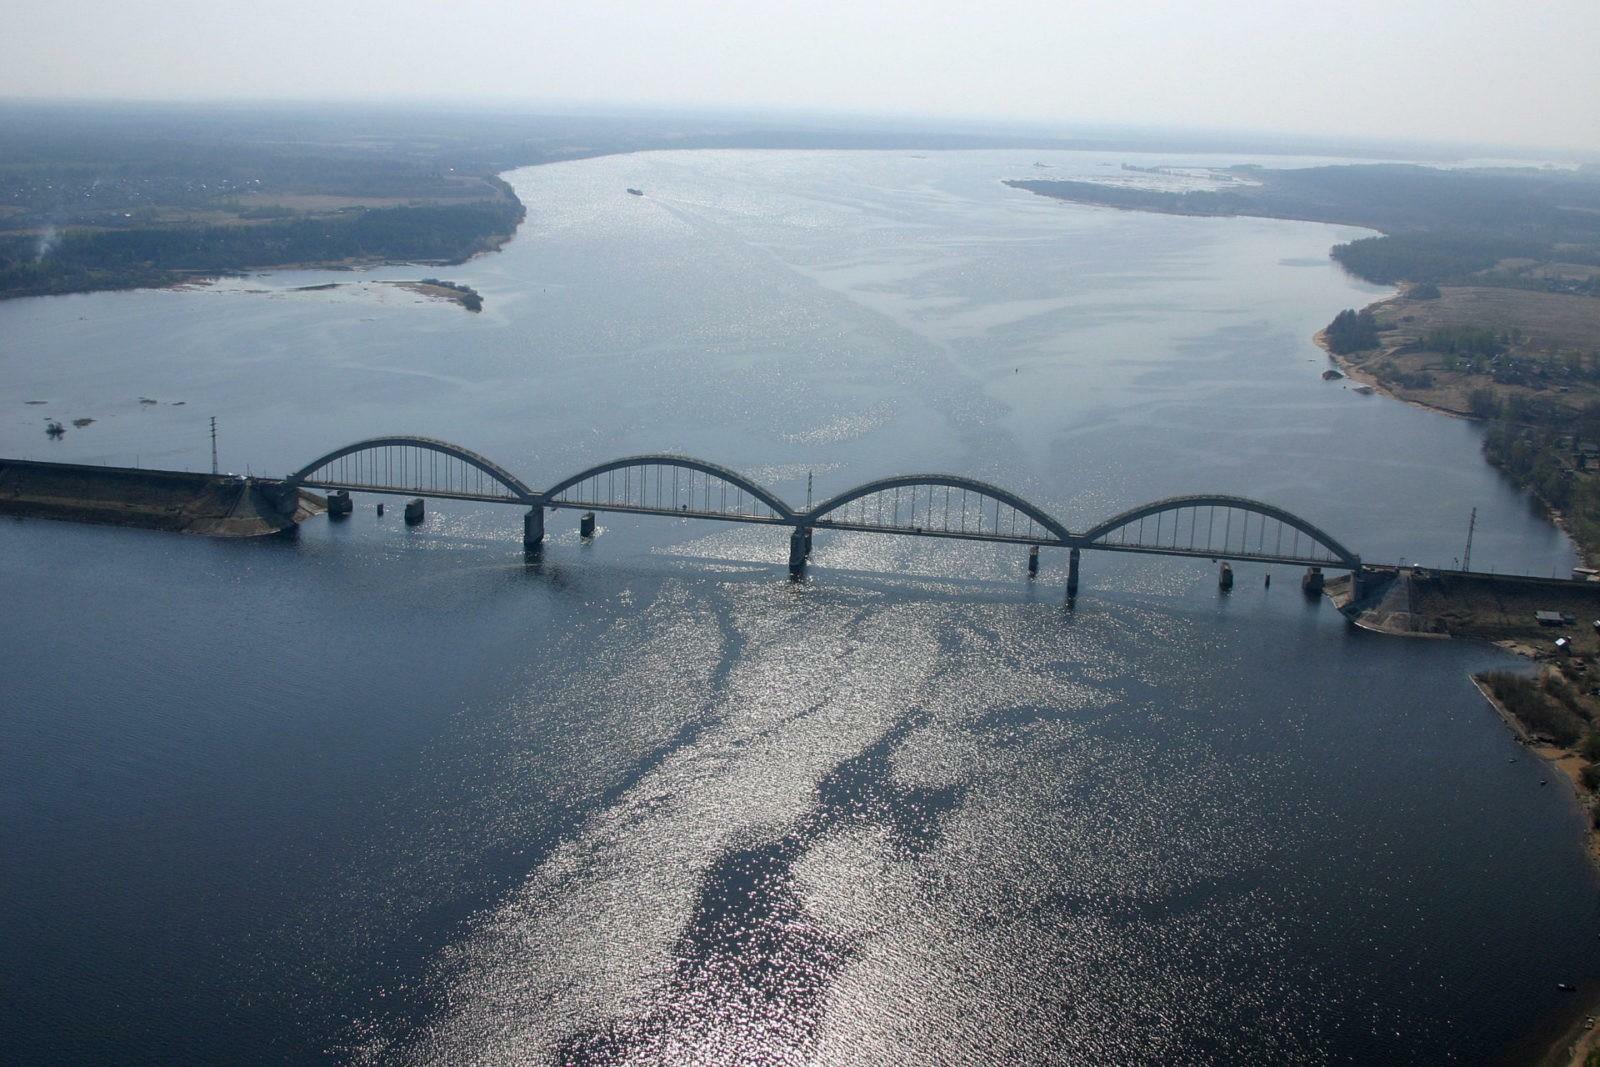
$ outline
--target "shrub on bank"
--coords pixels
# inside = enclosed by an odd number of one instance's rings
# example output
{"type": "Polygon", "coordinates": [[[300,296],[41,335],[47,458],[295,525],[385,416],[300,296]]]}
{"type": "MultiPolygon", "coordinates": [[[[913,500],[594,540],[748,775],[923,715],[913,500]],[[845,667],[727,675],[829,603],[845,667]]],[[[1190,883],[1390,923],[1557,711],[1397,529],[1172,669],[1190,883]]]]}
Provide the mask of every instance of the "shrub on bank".
{"type": "Polygon", "coordinates": [[[1548,694],[1538,679],[1499,670],[1480,677],[1504,708],[1531,732],[1549,737],[1562,746],[1572,745],[1585,733],[1583,720],[1569,708],[1548,694]]]}
{"type": "Polygon", "coordinates": [[[1480,387],[1471,390],[1468,395],[1469,412],[1475,417],[1482,419],[1492,419],[1498,417],[1501,412],[1501,404],[1492,390],[1480,387]]]}
{"type": "Polygon", "coordinates": [[[1543,683],[1544,691],[1580,719],[1586,721],[1591,717],[1576,687],[1558,675],[1551,673],[1544,676],[1543,683]]]}
{"type": "Polygon", "coordinates": [[[1589,730],[1579,747],[1580,754],[1592,763],[1600,764],[1600,728],[1589,730]]]}

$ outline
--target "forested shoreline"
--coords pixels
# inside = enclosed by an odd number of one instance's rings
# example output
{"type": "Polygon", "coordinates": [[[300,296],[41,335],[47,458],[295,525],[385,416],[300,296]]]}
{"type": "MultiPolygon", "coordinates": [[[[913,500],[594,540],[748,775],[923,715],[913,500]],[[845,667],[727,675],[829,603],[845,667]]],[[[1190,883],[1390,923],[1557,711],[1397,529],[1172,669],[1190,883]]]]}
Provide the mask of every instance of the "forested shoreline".
{"type": "MultiPolygon", "coordinates": [[[[1530,168],[1443,169],[1400,164],[1353,164],[1280,170],[1245,165],[1216,172],[1231,183],[1215,190],[1172,191],[1087,181],[1015,180],[1005,184],[1046,196],[1119,209],[1202,216],[1250,216],[1357,226],[1380,231],[1380,235],[1336,245],[1330,253],[1349,273],[1375,284],[1417,283],[1486,285],[1600,295],[1600,174],[1592,168],[1553,170],[1530,168]]],[[[1150,168],[1126,168],[1143,176],[1150,168]]]]}
{"type": "Polygon", "coordinates": [[[167,285],[194,277],[296,265],[325,265],[389,262],[457,263],[500,244],[514,233],[525,212],[515,197],[507,200],[353,210],[332,216],[267,221],[249,224],[151,227],[121,230],[80,230],[63,232],[44,250],[37,236],[0,234],[0,298],[167,285]]]}

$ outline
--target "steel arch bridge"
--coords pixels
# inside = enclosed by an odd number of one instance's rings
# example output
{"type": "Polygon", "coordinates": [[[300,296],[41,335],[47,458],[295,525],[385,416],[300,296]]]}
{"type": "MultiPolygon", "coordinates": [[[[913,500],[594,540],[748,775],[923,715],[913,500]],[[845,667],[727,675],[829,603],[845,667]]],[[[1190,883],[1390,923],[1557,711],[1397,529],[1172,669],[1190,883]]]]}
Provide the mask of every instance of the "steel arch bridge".
{"type": "Polygon", "coordinates": [[[806,508],[795,508],[765,486],[731,468],[689,456],[661,453],[626,456],[592,466],[536,491],[504,467],[469,449],[434,438],[400,435],[368,438],[328,452],[290,475],[282,484],[286,492],[300,487],[525,505],[524,542],[531,549],[543,542],[545,510],[575,509],[764,524],[791,528],[790,567],[798,573],[810,551],[812,531],[821,529],[957,539],[1070,549],[1069,591],[1075,591],[1081,549],[1344,569],[1360,576],[1361,557],[1312,522],[1274,505],[1239,496],[1207,494],[1170,497],[1123,511],[1076,533],[1040,507],[997,485],[953,474],[910,474],[872,480],[806,508]]]}
{"type": "Polygon", "coordinates": [[[537,495],[510,472],[477,453],[442,440],[412,436],[383,436],[358,441],[327,453],[287,477],[284,484],[289,490],[301,486],[404,495],[414,493],[454,499],[533,503],[537,495]]]}
{"type": "Polygon", "coordinates": [[[789,525],[795,524],[795,512],[773,492],[729,468],[690,457],[670,454],[643,454],[606,462],[569,476],[539,494],[547,507],[619,511],[789,525]],[[735,492],[731,501],[727,491],[735,492]]]}
{"type": "Polygon", "coordinates": [[[1079,535],[1081,546],[1105,550],[1155,553],[1290,564],[1322,565],[1358,570],[1360,557],[1315,525],[1278,507],[1242,497],[1218,495],[1189,495],[1162,499],[1115,515],[1079,535]],[[1292,535],[1288,546],[1284,542],[1285,533],[1292,535]],[[1200,524],[1203,513],[1205,522],[1202,534],[1200,524]],[[1135,532],[1132,541],[1127,538],[1130,530],[1135,532]],[[1151,519],[1155,526],[1146,530],[1151,519]]]}

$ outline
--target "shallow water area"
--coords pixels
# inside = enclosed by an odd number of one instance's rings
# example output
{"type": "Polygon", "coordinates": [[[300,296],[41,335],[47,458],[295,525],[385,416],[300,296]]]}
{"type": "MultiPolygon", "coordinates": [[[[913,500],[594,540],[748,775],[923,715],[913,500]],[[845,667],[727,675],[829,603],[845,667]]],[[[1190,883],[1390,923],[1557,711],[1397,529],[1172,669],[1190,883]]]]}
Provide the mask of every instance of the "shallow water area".
{"type": "MultiPolygon", "coordinates": [[[[235,543],[37,522],[0,524],[0,834],[0,934],[9,1000],[0,1039],[23,1062],[338,1058],[369,1062],[1481,1062],[1561,1001],[1555,983],[1599,977],[1600,883],[1582,855],[1578,807],[1511,739],[1466,678],[1506,656],[1472,644],[1394,640],[1352,631],[1288,569],[1239,565],[1235,591],[1220,595],[1210,563],[1084,553],[1084,590],[1069,608],[1058,553],[1029,581],[1022,548],[821,532],[806,581],[788,581],[781,530],[606,514],[592,543],[559,511],[538,559],[524,558],[516,509],[435,500],[418,528],[363,496],[349,521],[309,523],[294,541],[235,543]]],[[[1474,427],[1325,383],[1310,335],[1339,309],[1376,299],[1326,260],[1328,246],[1359,231],[1286,221],[1145,216],[1070,206],[1002,187],[1005,177],[1098,175],[1125,158],[1071,153],[644,153],[512,172],[529,220],[505,250],[459,267],[284,273],[191,291],[102,294],[0,304],[0,454],[205,469],[216,414],[225,468],[281,475],[340,445],[381,432],[439,436],[486,454],[535,486],[628,452],[682,451],[744,470],[798,506],[885,474],[942,469],[1011,487],[1077,530],[1147,499],[1202,490],[1255,496],[1304,515],[1372,559],[1449,564],[1477,507],[1474,563],[1539,574],[1571,568],[1572,548],[1479,458],[1474,427]],[[439,302],[360,298],[363,283],[428,274],[470,284],[485,296],[481,315],[439,302]],[[42,417],[97,419],[50,442],[42,417]]],[[[1172,156],[1138,161],[1186,168],[1229,161],[1172,156]]]]}

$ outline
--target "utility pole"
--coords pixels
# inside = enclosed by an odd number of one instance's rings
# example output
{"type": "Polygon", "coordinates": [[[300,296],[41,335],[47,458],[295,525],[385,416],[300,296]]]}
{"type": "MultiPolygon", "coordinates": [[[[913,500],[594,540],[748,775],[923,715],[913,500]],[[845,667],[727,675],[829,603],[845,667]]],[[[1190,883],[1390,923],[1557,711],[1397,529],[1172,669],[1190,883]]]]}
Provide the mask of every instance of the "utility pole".
{"type": "Polygon", "coordinates": [[[813,473],[808,470],[807,487],[807,502],[806,504],[807,510],[810,510],[812,503],[812,483],[813,473]]]}
{"type": "Polygon", "coordinates": [[[216,416],[210,418],[210,428],[212,459],[212,472],[214,476],[219,473],[217,442],[216,416]]]}
{"type": "Polygon", "coordinates": [[[1470,570],[1470,557],[1475,526],[1476,508],[1474,507],[1471,512],[1469,520],[1469,528],[1464,553],[1461,562],[1461,570],[1465,572],[1470,570]]]}

